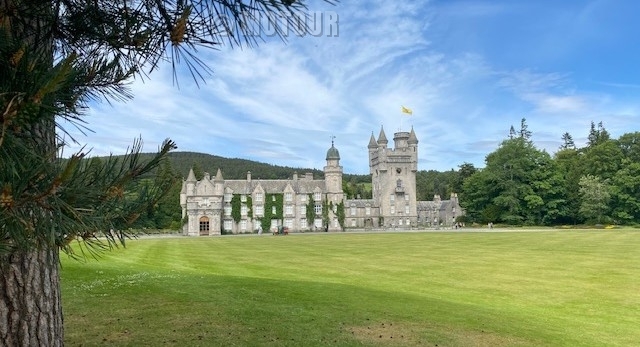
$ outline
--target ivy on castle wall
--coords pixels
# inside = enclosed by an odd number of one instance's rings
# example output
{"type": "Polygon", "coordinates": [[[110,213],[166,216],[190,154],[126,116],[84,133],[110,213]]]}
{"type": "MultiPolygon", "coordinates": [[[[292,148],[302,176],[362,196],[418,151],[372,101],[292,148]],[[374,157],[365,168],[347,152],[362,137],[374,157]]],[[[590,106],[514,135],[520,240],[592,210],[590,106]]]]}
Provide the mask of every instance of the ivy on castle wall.
{"type": "Polygon", "coordinates": [[[312,194],[308,194],[308,201],[306,207],[306,213],[307,225],[309,228],[311,231],[314,225],[315,217],[315,203],[313,199],[313,195],[312,194]]]}
{"type": "Polygon", "coordinates": [[[282,193],[277,193],[275,194],[266,194],[264,208],[264,216],[261,221],[261,225],[263,230],[269,230],[271,224],[271,220],[274,219],[283,220],[283,203],[284,199],[282,193]],[[275,215],[273,212],[273,207],[275,207],[275,215]]]}
{"type": "Polygon", "coordinates": [[[345,220],[346,216],[345,211],[345,206],[343,201],[342,201],[337,205],[336,212],[337,218],[340,226],[342,230],[345,230],[345,220]]]}
{"type": "Polygon", "coordinates": [[[253,214],[252,197],[249,195],[246,196],[247,215],[249,219],[251,219],[253,218],[253,214]]]}
{"type": "Polygon", "coordinates": [[[231,211],[231,215],[235,223],[239,223],[239,222],[241,218],[241,206],[240,195],[236,194],[235,193],[232,197],[231,202],[231,206],[232,210],[231,211]]]}
{"type": "Polygon", "coordinates": [[[246,203],[241,201],[242,194],[234,194],[231,201],[231,206],[232,208],[231,215],[235,223],[239,223],[242,218],[241,210],[243,203],[247,208],[247,216],[249,220],[253,217],[252,200],[251,196],[246,196],[246,203]]]}
{"type": "Polygon", "coordinates": [[[329,227],[329,221],[330,223],[329,216],[329,212],[331,208],[332,210],[332,202],[328,202],[325,198],[322,202],[322,225],[324,226],[325,230],[329,227]]]}

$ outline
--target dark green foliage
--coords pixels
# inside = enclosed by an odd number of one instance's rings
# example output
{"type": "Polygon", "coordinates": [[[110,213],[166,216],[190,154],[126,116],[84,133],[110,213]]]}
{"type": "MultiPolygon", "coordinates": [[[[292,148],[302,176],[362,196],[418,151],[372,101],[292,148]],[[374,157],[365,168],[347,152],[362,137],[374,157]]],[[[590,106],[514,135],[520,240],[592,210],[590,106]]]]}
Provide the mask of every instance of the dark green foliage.
{"type": "Polygon", "coordinates": [[[313,230],[315,219],[316,214],[315,213],[315,203],[313,198],[313,194],[308,194],[308,196],[306,208],[306,213],[307,225],[309,229],[309,230],[313,230]]]}
{"type": "Polygon", "coordinates": [[[329,218],[329,212],[332,207],[332,202],[328,202],[325,198],[322,201],[322,224],[324,229],[327,230],[329,226],[330,221],[329,218]]]}
{"type": "Polygon", "coordinates": [[[239,223],[241,219],[241,206],[240,195],[235,193],[232,197],[231,204],[231,215],[235,223],[239,223]]]}
{"type": "Polygon", "coordinates": [[[343,201],[342,201],[337,205],[336,212],[337,218],[340,225],[343,231],[345,228],[345,221],[346,215],[345,210],[345,206],[343,201]]]}
{"type": "Polygon", "coordinates": [[[266,194],[265,200],[264,211],[264,216],[261,221],[261,225],[264,230],[269,230],[271,224],[271,220],[283,220],[283,200],[284,202],[283,194],[266,194]],[[275,207],[275,213],[273,213],[273,207],[275,207]]]}
{"type": "Polygon", "coordinates": [[[469,220],[484,223],[491,222],[511,224],[544,224],[611,223],[634,224],[640,222],[640,174],[640,164],[635,160],[638,153],[638,133],[623,134],[618,140],[610,140],[610,135],[600,122],[597,127],[592,121],[587,147],[576,149],[569,133],[563,135],[564,144],[553,158],[538,149],[524,137],[516,137],[505,140],[498,149],[487,156],[486,167],[463,180],[463,189],[460,200],[469,220]]]}

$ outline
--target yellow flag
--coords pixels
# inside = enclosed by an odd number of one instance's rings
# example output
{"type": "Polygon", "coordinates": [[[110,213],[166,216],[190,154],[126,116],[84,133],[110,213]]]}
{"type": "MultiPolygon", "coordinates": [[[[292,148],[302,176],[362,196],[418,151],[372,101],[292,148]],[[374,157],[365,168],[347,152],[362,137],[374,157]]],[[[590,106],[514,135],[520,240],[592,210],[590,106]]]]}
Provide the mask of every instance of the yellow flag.
{"type": "Polygon", "coordinates": [[[406,114],[412,115],[412,110],[403,106],[401,106],[401,111],[406,114]]]}

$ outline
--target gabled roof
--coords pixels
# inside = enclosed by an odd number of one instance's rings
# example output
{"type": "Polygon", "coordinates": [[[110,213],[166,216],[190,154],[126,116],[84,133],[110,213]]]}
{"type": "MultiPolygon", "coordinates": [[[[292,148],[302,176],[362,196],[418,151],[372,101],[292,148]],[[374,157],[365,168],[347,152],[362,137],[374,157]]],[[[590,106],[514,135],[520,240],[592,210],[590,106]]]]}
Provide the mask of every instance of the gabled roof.
{"type": "Polygon", "coordinates": [[[246,180],[225,180],[225,187],[232,189],[234,194],[252,194],[256,187],[260,186],[266,194],[283,193],[289,185],[295,194],[312,194],[317,189],[323,191],[325,188],[325,180],[251,180],[250,182],[246,180]]]}

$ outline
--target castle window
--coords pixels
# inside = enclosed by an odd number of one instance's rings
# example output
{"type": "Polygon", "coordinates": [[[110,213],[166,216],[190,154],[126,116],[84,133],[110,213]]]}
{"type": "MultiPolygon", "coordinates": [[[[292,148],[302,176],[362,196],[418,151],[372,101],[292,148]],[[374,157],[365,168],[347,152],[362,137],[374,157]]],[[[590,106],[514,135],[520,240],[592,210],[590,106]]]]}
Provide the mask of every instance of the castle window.
{"type": "Polygon", "coordinates": [[[307,224],[307,220],[305,219],[301,219],[300,222],[300,228],[302,229],[306,229],[308,227],[307,224]]]}
{"type": "Polygon", "coordinates": [[[230,216],[231,214],[231,210],[232,210],[231,206],[225,206],[224,208],[224,212],[225,216],[230,216]]]}
{"type": "Polygon", "coordinates": [[[224,200],[227,201],[231,201],[232,199],[232,195],[231,193],[228,193],[224,194],[224,200]]]}
{"type": "Polygon", "coordinates": [[[390,212],[391,214],[395,214],[395,206],[391,205],[393,206],[390,206],[390,212]]]}
{"type": "Polygon", "coordinates": [[[366,208],[365,206],[365,213],[366,215],[370,215],[371,213],[371,209],[368,205],[366,208]]]}
{"type": "Polygon", "coordinates": [[[241,202],[246,202],[247,200],[247,199],[246,195],[242,194],[244,195],[241,195],[241,202]]]}
{"type": "Polygon", "coordinates": [[[246,205],[242,205],[241,208],[241,214],[242,216],[246,216],[247,214],[248,209],[246,205]]]}
{"type": "Polygon", "coordinates": [[[320,201],[321,199],[321,193],[319,192],[315,192],[314,195],[314,200],[316,201],[320,201]]]}
{"type": "Polygon", "coordinates": [[[293,220],[291,219],[285,219],[284,224],[284,226],[288,228],[292,228],[293,226],[293,220]]]}
{"type": "Polygon", "coordinates": [[[410,195],[406,194],[403,196],[405,197],[405,201],[409,201],[409,196],[410,195]]]}
{"type": "Polygon", "coordinates": [[[255,212],[256,216],[263,216],[264,214],[264,206],[262,205],[257,205],[259,206],[255,206],[255,212]]]}
{"type": "Polygon", "coordinates": [[[291,192],[287,192],[286,194],[285,192],[285,201],[290,202],[293,200],[293,194],[291,192]]]}
{"type": "Polygon", "coordinates": [[[405,214],[409,214],[410,213],[410,209],[409,205],[405,205],[405,214]]]}
{"type": "Polygon", "coordinates": [[[247,229],[247,221],[245,220],[241,220],[240,223],[240,228],[242,231],[246,231],[247,229]]]}
{"type": "Polygon", "coordinates": [[[402,188],[402,180],[398,179],[396,183],[397,183],[397,188],[402,188]]]}
{"type": "Polygon", "coordinates": [[[403,225],[403,220],[401,219],[398,220],[398,224],[399,226],[403,225]]]}
{"type": "Polygon", "coordinates": [[[300,215],[304,216],[305,214],[306,216],[306,205],[301,205],[300,208],[300,215]]]}
{"type": "Polygon", "coordinates": [[[350,209],[350,214],[353,216],[357,215],[356,214],[356,208],[355,206],[351,206],[350,209]]]}
{"type": "Polygon", "coordinates": [[[356,227],[356,219],[352,219],[351,221],[351,225],[352,227],[356,227]]]}
{"type": "Polygon", "coordinates": [[[256,192],[255,197],[256,202],[262,202],[263,200],[263,194],[261,193],[257,193],[256,192]]]}
{"type": "Polygon", "coordinates": [[[315,219],[314,222],[314,226],[317,228],[321,228],[322,226],[322,219],[315,219]]]}
{"type": "Polygon", "coordinates": [[[286,205],[285,207],[285,211],[286,215],[293,215],[293,206],[291,205],[286,205]]]}
{"type": "Polygon", "coordinates": [[[276,198],[274,194],[272,197],[272,202],[275,202],[276,200],[276,198]]]}
{"type": "Polygon", "coordinates": [[[322,205],[320,203],[316,203],[314,207],[314,211],[316,215],[318,215],[322,213],[322,205]]]}
{"type": "Polygon", "coordinates": [[[232,220],[225,220],[224,223],[224,230],[229,231],[233,230],[232,229],[232,220]]]}
{"type": "Polygon", "coordinates": [[[271,214],[274,215],[276,214],[276,206],[272,206],[272,210],[271,214]]]}
{"type": "Polygon", "coordinates": [[[390,202],[393,203],[395,202],[395,194],[391,194],[390,197],[390,202]]]}
{"type": "Polygon", "coordinates": [[[406,219],[406,225],[409,226],[410,226],[411,222],[410,224],[410,219],[406,219]]]}

